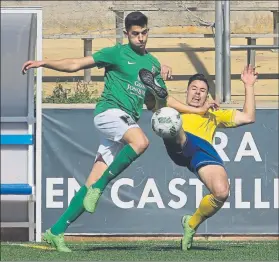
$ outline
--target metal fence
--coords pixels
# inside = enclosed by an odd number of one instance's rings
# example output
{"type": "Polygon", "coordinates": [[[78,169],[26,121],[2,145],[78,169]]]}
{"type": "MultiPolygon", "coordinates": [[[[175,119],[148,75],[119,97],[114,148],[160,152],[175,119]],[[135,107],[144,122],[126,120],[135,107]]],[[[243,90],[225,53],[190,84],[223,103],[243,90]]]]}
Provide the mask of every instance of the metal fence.
{"type": "Polygon", "coordinates": [[[255,65],[255,50],[266,50],[279,49],[278,42],[278,13],[274,12],[274,45],[266,46],[268,45],[256,45],[256,38],[248,38],[248,46],[231,46],[230,42],[231,38],[230,29],[230,1],[215,1],[215,27],[216,31],[215,52],[215,84],[216,86],[215,91],[215,95],[220,101],[225,102],[230,102],[231,98],[231,56],[230,54],[231,50],[239,51],[240,50],[247,50],[247,64],[255,65]]]}
{"type": "MultiPolygon", "coordinates": [[[[151,34],[148,38],[215,38],[215,97],[221,102],[231,102],[231,51],[240,51],[247,50],[247,64],[251,64],[255,67],[256,55],[256,50],[271,50],[278,51],[279,47],[278,41],[279,19],[279,12],[278,7],[265,7],[267,8],[259,7],[230,7],[230,1],[215,1],[215,9],[202,7],[196,8],[189,11],[215,11],[215,23],[212,24],[212,29],[215,29],[215,33],[211,34],[151,34]],[[230,12],[232,11],[271,11],[273,14],[273,34],[230,34],[230,12]],[[273,45],[256,45],[256,40],[259,38],[273,38],[273,45]],[[231,45],[231,38],[247,38],[247,45],[231,45]]],[[[116,22],[115,23],[116,34],[112,35],[103,34],[93,35],[75,35],[71,34],[45,35],[43,39],[82,39],[84,42],[84,56],[91,55],[92,53],[92,42],[94,39],[105,38],[115,38],[117,42],[122,43],[124,37],[122,32],[124,16],[125,11],[135,11],[135,6],[128,7],[128,5],[122,6],[121,5],[110,9],[115,13],[116,22]]],[[[172,48],[150,48],[149,52],[159,52],[163,51],[167,52],[196,51],[205,51],[210,50],[203,47],[202,48],[180,47],[176,47],[172,48]]],[[[91,81],[91,69],[84,69],[84,81],[87,82],[91,81]]],[[[153,6],[151,10],[147,5],[144,10],[160,11],[163,10],[153,6]]],[[[168,8],[168,11],[177,11],[177,8],[168,8]]],[[[139,11],[143,9],[142,5],[139,9],[139,11]]]]}

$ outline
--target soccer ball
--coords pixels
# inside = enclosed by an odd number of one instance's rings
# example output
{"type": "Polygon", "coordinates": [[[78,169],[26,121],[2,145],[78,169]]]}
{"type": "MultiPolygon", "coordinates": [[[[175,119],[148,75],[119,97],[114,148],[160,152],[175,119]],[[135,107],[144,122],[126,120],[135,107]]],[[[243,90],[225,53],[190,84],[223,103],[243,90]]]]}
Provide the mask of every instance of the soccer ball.
{"type": "Polygon", "coordinates": [[[154,132],[159,136],[163,138],[170,138],[175,137],[178,133],[182,125],[182,121],[179,112],[172,108],[168,107],[163,107],[155,112],[152,117],[151,120],[151,125],[154,132]]]}

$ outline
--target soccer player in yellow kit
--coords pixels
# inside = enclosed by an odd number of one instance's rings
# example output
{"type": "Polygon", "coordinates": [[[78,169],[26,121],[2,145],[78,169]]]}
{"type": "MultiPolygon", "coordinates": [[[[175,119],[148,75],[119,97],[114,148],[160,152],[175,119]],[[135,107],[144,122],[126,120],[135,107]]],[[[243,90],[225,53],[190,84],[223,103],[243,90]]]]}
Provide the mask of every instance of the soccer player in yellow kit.
{"type": "MultiPolygon", "coordinates": [[[[178,136],[173,139],[164,139],[165,146],[170,157],[177,165],[187,167],[191,172],[195,173],[208,189],[211,192],[202,199],[198,208],[193,215],[185,215],[182,219],[182,224],[184,231],[184,235],[181,242],[183,251],[191,248],[194,236],[200,224],[213,215],[222,207],[229,194],[229,186],[227,174],[222,160],[212,145],[213,138],[217,127],[236,127],[242,125],[253,123],[255,120],[255,107],[254,84],[257,78],[257,75],[251,65],[245,67],[241,75],[241,79],[244,84],[245,92],[245,100],[243,110],[241,111],[234,109],[218,109],[214,110],[210,109],[204,115],[191,113],[181,114],[183,124],[178,136]]],[[[204,106],[207,102],[209,87],[206,78],[201,74],[196,74],[190,78],[188,83],[186,105],[198,108],[204,106]]]]}

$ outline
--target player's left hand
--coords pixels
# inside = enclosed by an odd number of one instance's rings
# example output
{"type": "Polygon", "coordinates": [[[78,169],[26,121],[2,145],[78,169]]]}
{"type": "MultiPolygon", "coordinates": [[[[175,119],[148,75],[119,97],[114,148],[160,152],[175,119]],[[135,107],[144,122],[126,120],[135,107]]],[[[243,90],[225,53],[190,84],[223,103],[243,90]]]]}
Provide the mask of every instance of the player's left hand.
{"type": "Polygon", "coordinates": [[[172,74],[172,68],[168,66],[164,65],[162,65],[161,68],[161,75],[163,79],[164,80],[173,79],[172,74]]]}
{"type": "Polygon", "coordinates": [[[246,66],[245,66],[241,74],[241,78],[242,82],[246,85],[244,86],[253,86],[256,81],[258,77],[258,73],[256,71],[255,73],[255,68],[253,68],[251,64],[246,66]]]}

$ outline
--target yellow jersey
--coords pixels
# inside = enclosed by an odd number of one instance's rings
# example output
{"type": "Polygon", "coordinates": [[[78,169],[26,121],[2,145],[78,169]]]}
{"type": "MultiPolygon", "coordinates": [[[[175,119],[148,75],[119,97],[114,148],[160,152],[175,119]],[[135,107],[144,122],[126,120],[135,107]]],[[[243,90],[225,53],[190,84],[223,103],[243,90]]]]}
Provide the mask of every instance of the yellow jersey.
{"type": "Polygon", "coordinates": [[[217,127],[221,126],[226,127],[235,127],[236,125],[234,121],[236,110],[234,109],[221,109],[216,111],[210,110],[204,115],[192,114],[181,114],[182,122],[182,126],[185,131],[197,136],[207,141],[212,144],[215,133],[217,127]]]}

